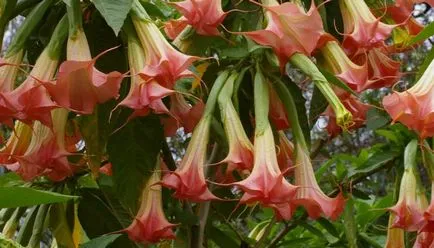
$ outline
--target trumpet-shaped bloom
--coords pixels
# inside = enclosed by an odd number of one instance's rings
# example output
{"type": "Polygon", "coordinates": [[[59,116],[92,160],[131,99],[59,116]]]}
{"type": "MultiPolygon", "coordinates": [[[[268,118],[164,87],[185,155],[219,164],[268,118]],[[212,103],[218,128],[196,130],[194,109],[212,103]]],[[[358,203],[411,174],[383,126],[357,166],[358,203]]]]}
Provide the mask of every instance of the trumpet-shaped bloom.
{"type": "MultiPolygon", "coordinates": [[[[369,110],[370,106],[362,102],[353,95],[347,93],[340,96],[341,100],[346,109],[350,111],[353,117],[353,125],[350,126],[348,130],[354,130],[361,127],[365,124],[367,111],[369,110]]],[[[336,116],[332,108],[328,107],[324,113],[324,115],[329,117],[327,128],[328,132],[332,138],[338,135],[342,132],[342,128],[338,125],[337,126],[336,116]]]]}
{"type": "Polygon", "coordinates": [[[321,59],[323,60],[323,64],[340,79],[348,85],[349,87],[358,92],[360,92],[368,88],[369,88],[368,71],[368,67],[365,61],[362,65],[359,65],[350,60],[341,47],[338,42],[334,41],[326,42],[326,45],[321,48],[321,59]]]}
{"type": "Polygon", "coordinates": [[[424,211],[428,205],[427,199],[422,191],[419,188],[417,175],[415,173],[415,164],[417,145],[416,140],[413,140],[406,148],[404,157],[405,161],[405,170],[402,177],[400,186],[399,199],[395,206],[388,209],[395,215],[392,226],[392,227],[405,229],[407,231],[418,231],[424,224],[424,211]]]}
{"type": "Polygon", "coordinates": [[[177,27],[182,26],[191,25],[195,29],[198,34],[202,35],[211,36],[215,36],[219,35],[218,28],[228,13],[223,12],[221,5],[221,0],[185,0],[185,1],[173,3],[178,10],[182,13],[183,17],[175,21],[181,24],[176,25],[177,28],[178,29],[168,33],[172,33],[169,37],[173,39],[179,34],[178,30],[182,31],[183,30],[177,27]]]}
{"type": "Polygon", "coordinates": [[[364,1],[340,0],[340,5],[344,26],[344,35],[343,46],[348,54],[354,55],[362,53],[374,47],[383,45],[383,43],[390,35],[393,29],[397,25],[389,25],[382,22],[372,14],[368,6],[364,1]]]}
{"type": "MultiPolygon", "coordinates": [[[[423,214],[425,221],[424,225],[423,226],[420,231],[423,232],[427,232],[434,233],[434,196],[432,193],[431,196],[431,200],[430,204],[423,214]]],[[[433,182],[431,187],[431,192],[434,193],[434,182],[433,182]]]]}
{"type": "Polygon", "coordinates": [[[310,10],[307,12],[300,6],[294,3],[287,2],[279,5],[277,1],[269,0],[263,1],[264,5],[260,5],[267,11],[266,13],[268,24],[264,30],[253,31],[242,33],[262,45],[272,47],[280,62],[280,67],[283,68],[293,54],[298,52],[303,54],[310,55],[317,46],[324,34],[324,31],[321,17],[315,5],[312,3],[310,10]]]}
{"type": "Polygon", "coordinates": [[[141,70],[140,75],[144,80],[148,81],[154,79],[162,86],[169,89],[173,89],[175,81],[183,77],[191,77],[195,75],[188,69],[194,61],[200,59],[197,57],[186,55],[174,49],[164,37],[156,25],[150,21],[140,20],[141,19],[133,15],[133,22],[140,40],[145,52],[145,67],[141,70]]]}
{"type": "Polygon", "coordinates": [[[385,48],[381,47],[371,49],[367,54],[368,63],[369,67],[369,84],[367,88],[374,89],[385,87],[390,87],[398,81],[400,77],[400,69],[401,63],[392,59],[388,56],[385,48]]]}
{"type": "Polygon", "coordinates": [[[279,138],[279,142],[277,154],[277,158],[280,170],[283,172],[288,171],[292,168],[293,164],[293,163],[292,159],[294,150],[294,146],[291,141],[287,138],[285,133],[283,131],[279,131],[278,134],[279,138]]]}
{"type": "Polygon", "coordinates": [[[434,62],[433,60],[423,75],[416,84],[409,89],[403,92],[395,92],[383,98],[383,105],[386,111],[387,111],[394,121],[399,121],[409,128],[418,132],[421,138],[432,137],[434,134],[434,90],[432,81],[434,77],[434,62]]]}
{"type": "Polygon", "coordinates": [[[47,126],[51,127],[52,123],[51,114],[51,110],[57,108],[57,104],[53,102],[47,92],[41,84],[44,81],[51,80],[56,70],[58,61],[49,57],[48,51],[44,50],[41,54],[27,79],[17,88],[11,91],[5,92],[0,92],[0,121],[5,122],[12,125],[12,119],[16,119],[30,125],[33,121],[37,120],[47,126]]]}
{"type": "Polygon", "coordinates": [[[233,170],[237,170],[241,172],[245,170],[251,171],[253,164],[253,146],[247,136],[237,113],[231,99],[233,92],[233,85],[238,75],[235,73],[229,77],[219,95],[218,100],[220,108],[221,118],[222,119],[226,135],[229,145],[229,152],[225,159],[220,163],[227,163],[228,165],[226,172],[229,176],[233,170]]]}
{"type": "Polygon", "coordinates": [[[53,130],[36,122],[33,127],[33,133],[30,144],[23,156],[15,156],[15,158],[18,162],[9,168],[15,171],[26,180],[31,180],[38,176],[46,176],[53,181],[61,181],[74,173],[68,161],[66,156],[71,154],[65,151],[65,126],[67,119],[68,111],[64,109],[57,109],[53,111],[53,130]]]}
{"type": "Polygon", "coordinates": [[[180,127],[184,127],[184,133],[191,133],[199,121],[202,115],[204,108],[203,102],[199,101],[194,105],[192,106],[188,103],[182,94],[177,93],[170,96],[170,115],[162,120],[165,130],[165,136],[173,136],[180,127]]]}
{"type": "Polygon", "coordinates": [[[135,218],[129,227],[124,230],[130,239],[136,242],[147,243],[156,243],[164,239],[174,239],[175,237],[172,228],[177,225],[169,223],[164,214],[162,203],[162,191],[161,187],[158,183],[160,179],[160,174],[159,169],[156,169],[151,176],[145,186],[142,192],[140,208],[135,218]]]}
{"type": "Polygon", "coordinates": [[[417,236],[416,240],[413,246],[413,248],[430,248],[434,246],[434,233],[430,232],[419,232],[417,236]]]}
{"type": "Polygon", "coordinates": [[[174,196],[180,199],[186,199],[198,202],[219,199],[210,192],[207,186],[205,178],[205,164],[208,136],[209,138],[209,132],[210,118],[206,118],[201,120],[195,129],[193,133],[185,155],[182,160],[180,166],[173,172],[164,176],[161,184],[166,187],[171,188],[175,190],[174,196]]]}
{"type": "Polygon", "coordinates": [[[386,241],[385,248],[405,248],[404,235],[404,230],[403,230],[399,228],[394,228],[392,227],[395,216],[393,213],[390,213],[389,219],[389,223],[387,233],[387,237],[386,241]]]}
{"type": "Polygon", "coordinates": [[[252,173],[245,179],[239,182],[232,183],[244,190],[244,194],[240,200],[240,203],[247,204],[258,202],[264,206],[273,208],[278,219],[290,219],[294,210],[291,205],[291,203],[300,188],[289,183],[284,177],[283,173],[280,171],[277,159],[273,135],[270,124],[264,131],[265,132],[256,135],[254,143],[254,163],[252,173]]]}
{"type": "Polygon", "coordinates": [[[104,52],[93,59],[91,59],[89,48],[86,37],[83,31],[78,31],[76,37],[68,39],[68,60],[62,63],[59,68],[56,80],[44,84],[53,99],[59,105],[69,110],[82,114],[92,114],[95,107],[99,103],[105,102],[113,98],[117,98],[119,94],[118,92],[123,78],[122,74],[118,72],[111,72],[107,74],[98,71],[94,66],[97,60],[104,52]]]}
{"type": "Polygon", "coordinates": [[[19,69],[18,65],[21,63],[23,57],[24,51],[22,50],[12,55],[0,60],[0,92],[8,92],[13,90],[16,79],[19,69]]]}
{"type": "Polygon", "coordinates": [[[297,206],[304,206],[310,218],[315,219],[321,216],[321,214],[333,220],[339,216],[343,210],[345,205],[345,200],[341,192],[336,198],[331,198],[324,194],[317,182],[308,152],[298,143],[296,143],[295,148],[296,155],[295,162],[295,184],[300,187],[293,202],[297,206]]]}
{"type": "Polygon", "coordinates": [[[168,38],[174,40],[188,25],[187,21],[184,16],[180,18],[167,21],[164,25],[164,30],[168,38]]]}
{"type": "Polygon", "coordinates": [[[17,121],[14,128],[13,132],[7,141],[5,145],[0,151],[0,164],[10,164],[16,162],[15,156],[19,156],[24,155],[30,143],[32,135],[32,128],[22,122],[17,121]]]}

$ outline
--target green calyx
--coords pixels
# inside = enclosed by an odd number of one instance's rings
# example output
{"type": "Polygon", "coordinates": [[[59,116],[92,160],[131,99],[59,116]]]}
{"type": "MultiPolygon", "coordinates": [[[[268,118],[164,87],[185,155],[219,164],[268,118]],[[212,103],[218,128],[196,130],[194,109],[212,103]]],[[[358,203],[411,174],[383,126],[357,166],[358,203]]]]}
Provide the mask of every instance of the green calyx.
{"type": "Polygon", "coordinates": [[[132,8],[131,9],[131,13],[135,16],[133,17],[138,18],[143,21],[148,21],[150,20],[150,16],[149,15],[138,0],[133,0],[132,8]]]}
{"type": "Polygon", "coordinates": [[[54,0],[44,0],[35,7],[29,14],[26,18],[22,25],[15,35],[6,53],[5,57],[11,56],[21,51],[24,47],[25,43],[27,39],[41,20],[47,10],[52,4],[54,0]]]}
{"type": "Polygon", "coordinates": [[[262,135],[267,128],[268,128],[270,124],[268,119],[269,105],[269,91],[266,79],[265,78],[259,65],[257,63],[256,67],[256,71],[254,79],[254,100],[255,118],[256,126],[255,131],[255,135],[258,136],[262,135]]]}
{"type": "Polygon", "coordinates": [[[48,51],[49,56],[53,59],[57,59],[59,58],[65,41],[68,35],[68,19],[66,15],[60,20],[60,21],[57,25],[53,33],[49,43],[46,48],[48,51]]]}
{"type": "Polygon", "coordinates": [[[207,100],[204,112],[202,119],[212,117],[213,111],[214,113],[215,108],[218,98],[218,96],[225,83],[228,78],[229,74],[228,70],[221,72],[219,76],[217,78],[211,90],[207,100]]]}
{"type": "Polygon", "coordinates": [[[330,105],[335,113],[336,117],[336,121],[339,126],[345,131],[354,124],[352,115],[345,107],[339,99],[328,82],[326,78],[322,74],[314,63],[304,54],[296,53],[290,59],[291,63],[303,71],[306,75],[310,77],[315,84],[327,100],[330,105]]]}
{"type": "Polygon", "coordinates": [[[82,12],[80,2],[80,0],[71,0],[69,5],[67,5],[67,12],[69,23],[69,37],[73,39],[77,34],[79,31],[83,29],[82,24],[82,12]]]}

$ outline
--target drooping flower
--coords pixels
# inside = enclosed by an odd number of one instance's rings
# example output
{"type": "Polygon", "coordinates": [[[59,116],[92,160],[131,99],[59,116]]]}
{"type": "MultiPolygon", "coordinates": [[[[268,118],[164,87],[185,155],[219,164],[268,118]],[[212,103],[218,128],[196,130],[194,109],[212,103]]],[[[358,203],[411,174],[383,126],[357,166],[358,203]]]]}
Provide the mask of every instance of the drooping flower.
{"type": "Polygon", "coordinates": [[[84,31],[78,30],[75,36],[68,38],[67,55],[68,60],[61,64],[55,81],[48,82],[44,84],[54,101],[68,110],[82,114],[92,114],[96,104],[105,102],[113,98],[117,98],[119,94],[118,92],[123,78],[122,74],[116,71],[106,74],[99,71],[94,67],[96,61],[104,52],[93,59],[91,58],[90,51],[84,31]]]}
{"type": "Polygon", "coordinates": [[[401,63],[390,58],[385,48],[384,47],[372,48],[367,54],[367,58],[369,71],[369,88],[374,89],[385,87],[390,87],[398,81],[401,76],[400,71],[401,63]]]}
{"type": "MultiPolygon", "coordinates": [[[[423,215],[425,222],[421,229],[419,230],[422,232],[427,232],[434,233],[434,194],[432,194],[431,194],[431,200],[430,205],[426,209],[423,215]]],[[[434,182],[432,182],[431,191],[433,193],[434,191],[434,182]]]]}
{"type": "Polygon", "coordinates": [[[390,213],[389,219],[389,223],[387,231],[387,237],[386,241],[385,248],[405,248],[404,235],[404,230],[403,230],[399,228],[394,228],[392,227],[395,216],[393,213],[390,213]]]}
{"type": "Polygon", "coordinates": [[[261,135],[256,135],[254,143],[254,152],[255,152],[253,169],[250,175],[243,181],[232,183],[240,188],[245,192],[240,200],[240,204],[248,204],[258,202],[262,204],[263,206],[273,208],[278,218],[287,220],[291,218],[294,210],[292,207],[291,203],[298,191],[302,189],[289,183],[285,178],[280,168],[277,160],[273,134],[272,131],[271,126],[268,126],[261,135]]]}
{"type": "Polygon", "coordinates": [[[433,104],[434,98],[434,90],[432,81],[434,77],[434,60],[426,70],[418,82],[409,89],[403,92],[395,92],[383,98],[383,105],[386,111],[387,111],[394,121],[398,121],[405,125],[410,129],[417,131],[422,139],[428,137],[432,137],[434,134],[434,124],[433,126],[434,114],[433,104]]]}
{"type": "MultiPolygon", "coordinates": [[[[357,98],[355,96],[345,92],[344,94],[341,94],[340,98],[342,102],[346,109],[350,111],[353,117],[353,124],[347,130],[354,130],[359,128],[365,124],[367,113],[370,107],[369,105],[362,102],[357,98]]],[[[332,108],[329,106],[323,114],[329,117],[328,125],[327,126],[327,130],[331,137],[332,138],[336,136],[342,132],[342,128],[338,125],[337,126],[336,117],[332,108]]]]}
{"type": "Polygon", "coordinates": [[[164,25],[164,30],[168,38],[172,40],[175,40],[178,36],[188,25],[187,21],[184,16],[180,18],[167,21],[164,25]]]}
{"type": "Polygon", "coordinates": [[[164,214],[162,203],[162,191],[161,187],[158,183],[160,179],[160,171],[158,167],[156,169],[146,183],[141,196],[141,205],[135,218],[129,227],[124,230],[128,235],[128,238],[136,242],[145,243],[156,243],[164,239],[174,239],[175,237],[172,228],[177,225],[169,223],[164,214]]]}
{"type": "MultiPolygon", "coordinates": [[[[183,17],[177,20],[179,26],[183,26],[190,25],[195,29],[198,34],[202,35],[211,36],[215,36],[219,35],[218,28],[223,21],[227,14],[228,13],[223,12],[221,4],[221,0],[187,0],[180,2],[174,2],[175,7],[182,13],[183,17]]],[[[175,33],[171,38],[172,38],[178,36],[180,32],[176,32],[174,29],[175,33]]],[[[179,31],[183,29],[178,28],[179,31]]]]}
{"type": "Polygon", "coordinates": [[[161,183],[164,186],[175,190],[174,196],[180,199],[186,199],[198,202],[219,199],[211,193],[208,188],[206,183],[204,169],[205,171],[205,163],[207,147],[207,143],[209,134],[210,118],[206,118],[201,120],[193,132],[192,137],[188,145],[186,153],[181,162],[180,166],[172,173],[165,175],[161,183]]]}
{"type": "Polygon", "coordinates": [[[132,73],[130,90],[126,98],[121,101],[117,106],[123,106],[135,110],[130,118],[147,115],[152,111],[159,114],[168,113],[169,111],[162,101],[163,98],[174,93],[174,91],[163,87],[154,80],[146,81],[136,74],[145,66],[145,56],[143,49],[134,35],[130,34],[128,36],[128,54],[130,69],[131,73],[132,73]]]}
{"type": "Polygon", "coordinates": [[[165,136],[173,136],[180,127],[184,127],[184,133],[191,133],[199,121],[204,109],[204,105],[202,101],[198,101],[196,104],[192,105],[188,103],[183,95],[179,93],[176,93],[170,96],[170,116],[163,118],[162,120],[165,130],[165,136]]]}
{"type": "Polygon", "coordinates": [[[337,78],[341,79],[344,82],[351,88],[356,91],[360,92],[370,87],[370,82],[368,76],[368,67],[366,62],[360,65],[357,64],[350,60],[341,47],[337,41],[331,41],[326,43],[321,49],[321,59],[325,67],[335,74],[337,78]]]}
{"type": "Polygon", "coordinates": [[[186,153],[182,159],[178,168],[173,172],[164,176],[161,184],[169,188],[175,189],[174,196],[180,199],[186,199],[198,202],[219,199],[211,193],[207,186],[205,179],[205,171],[207,168],[205,167],[210,127],[214,110],[217,103],[218,94],[226,81],[229,74],[228,70],[219,74],[210,92],[204,112],[199,122],[193,131],[191,139],[188,145],[186,153]]]}
{"type": "Polygon", "coordinates": [[[333,220],[337,218],[343,212],[345,200],[341,192],[340,194],[334,198],[328,197],[320,188],[316,179],[309,155],[309,154],[298,141],[295,145],[295,185],[300,187],[293,202],[297,206],[304,206],[310,218],[314,219],[319,218],[321,214],[333,220]]]}
{"type": "Polygon", "coordinates": [[[42,87],[41,83],[52,79],[57,68],[58,62],[58,58],[51,58],[47,49],[45,49],[38,58],[30,74],[22,84],[12,91],[0,92],[0,121],[8,123],[11,125],[13,119],[19,120],[29,125],[34,121],[37,120],[47,126],[51,127],[52,123],[51,114],[52,109],[57,108],[57,104],[53,102],[44,87],[42,87]]]}
{"type": "Polygon", "coordinates": [[[413,248],[430,248],[434,246],[434,233],[430,232],[419,232],[416,238],[416,240],[413,246],[413,248]]]}
{"type": "Polygon", "coordinates": [[[407,231],[417,231],[423,226],[424,222],[423,214],[428,204],[427,200],[423,193],[420,190],[419,181],[415,171],[416,164],[417,140],[413,140],[406,147],[404,155],[404,161],[405,169],[401,181],[398,201],[395,206],[388,209],[396,215],[393,221],[392,227],[397,228],[401,228],[407,231]]]}
{"type": "Polygon", "coordinates": [[[68,111],[64,109],[56,109],[52,111],[53,119],[53,128],[52,130],[38,122],[33,125],[33,134],[27,150],[22,156],[16,156],[14,157],[18,162],[7,168],[14,170],[25,180],[31,180],[38,176],[46,176],[53,181],[61,181],[73,174],[73,170],[66,157],[71,154],[65,151],[65,126],[67,119],[68,111]]]}
{"type": "Polygon", "coordinates": [[[226,174],[231,174],[233,170],[237,170],[241,172],[245,170],[251,171],[253,164],[253,147],[244,130],[240,119],[231,99],[233,91],[234,82],[239,74],[233,73],[226,82],[219,95],[218,100],[220,108],[221,117],[229,145],[229,152],[225,159],[219,163],[227,163],[228,165],[226,170],[226,174]]]}
{"type": "Polygon", "coordinates": [[[156,25],[152,22],[135,14],[132,17],[134,25],[143,48],[145,52],[145,67],[141,70],[140,75],[146,81],[153,79],[162,86],[169,89],[173,89],[175,81],[183,77],[192,77],[195,75],[188,69],[192,64],[192,63],[200,58],[197,57],[186,55],[174,49],[165,38],[156,25]]]}
{"type": "Polygon", "coordinates": [[[384,41],[389,37],[393,29],[397,25],[389,25],[380,21],[380,18],[376,18],[372,13],[367,5],[364,1],[340,0],[340,5],[344,26],[344,35],[343,46],[348,54],[355,55],[365,52],[373,47],[382,46],[384,41]]]}
{"type": "Polygon", "coordinates": [[[284,130],[289,129],[290,125],[287,114],[285,110],[282,102],[273,88],[274,87],[269,87],[270,97],[270,106],[269,117],[274,126],[277,130],[284,130]]]}
{"type": "Polygon", "coordinates": [[[8,92],[13,90],[19,69],[18,65],[21,63],[24,53],[22,49],[21,51],[20,51],[2,59],[0,59],[0,92],[8,92]]]}
{"type": "Polygon", "coordinates": [[[272,47],[280,62],[280,67],[283,69],[285,65],[293,54],[298,52],[309,56],[318,45],[321,38],[324,34],[324,31],[321,17],[313,1],[309,11],[306,13],[303,7],[295,3],[287,2],[279,5],[277,1],[273,0],[264,0],[262,7],[267,11],[266,15],[268,23],[266,28],[263,30],[252,31],[242,33],[262,45],[272,47]]]}
{"type": "Polygon", "coordinates": [[[283,130],[278,132],[279,142],[277,154],[277,158],[280,170],[283,172],[288,171],[292,168],[293,164],[293,160],[292,159],[294,150],[294,146],[292,142],[290,141],[289,140],[283,130]]]}
{"type": "Polygon", "coordinates": [[[15,156],[19,156],[24,155],[30,143],[32,135],[32,128],[24,123],[16,120],[13,132],[7,141],[4,147],[0,149],[0,164],[10,164],[16,162],[15,156]]]}

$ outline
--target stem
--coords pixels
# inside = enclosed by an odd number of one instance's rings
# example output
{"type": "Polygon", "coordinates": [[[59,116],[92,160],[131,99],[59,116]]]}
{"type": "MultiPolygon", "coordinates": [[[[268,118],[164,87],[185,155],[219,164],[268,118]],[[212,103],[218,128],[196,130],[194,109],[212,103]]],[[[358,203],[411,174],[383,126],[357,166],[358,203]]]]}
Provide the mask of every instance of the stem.
{"type": "Polygon", "coordinates": [[[50,39],[50,41],[46,48],[50,57],[55,60],[59,59],[62,49],[68,33],[67,31],[68,29],[68,19],[66,15],[59,21],[50,39]]]}
{"type": "Polygon", "coordinates": [[[346,206],[344,212],[344,223],[345,227],[344,230],[348,243],[348,247],[351,248],[357,248],[357,226],[355,222],[354,215],[354,203],[352,199],[351,199],[347,201],[346,206]]]}
{"type": "Polygon", "coordinates": [[[146,11],[138,0],[134,0],[132,5],[131,12],[133,14],[137,17],[143,21],[150,20],[150,17],[146,11]]]}
{"type": "Polygon", "coordinates": [[[44,229],[45,219],[50,205],[48,204],[44,204],[40,206],[36,215],[35,223],[34,224],[31,238],[27,247],[32,248],[34,248],[39,247],[42,236],[42,233],[44,229]]]}
{"type": "Polygon", "coordinates": [[[216,103],[217,103],[218,96],[226,81],[229,75],[229,71],[227,70],[220,73],[220,74],[217,78],[212,88],[208,97],[204,111],[203,117],[201,118],[211,117],[214,111],[216,103]]]}

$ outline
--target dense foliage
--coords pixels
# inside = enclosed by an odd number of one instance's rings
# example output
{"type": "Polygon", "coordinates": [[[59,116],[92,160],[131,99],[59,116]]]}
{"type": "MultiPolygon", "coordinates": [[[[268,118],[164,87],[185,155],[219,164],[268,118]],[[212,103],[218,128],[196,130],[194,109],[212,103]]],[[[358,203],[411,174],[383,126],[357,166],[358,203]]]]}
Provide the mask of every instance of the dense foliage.
{"type": "Polygon", "coordinates": [[[0,0],[0,34],[5,42],[0,61],[0,120],[3,140],[0,155],[0,247],[324,247],[434,247],[434,142],[434,50],[430,50],[434,24],[429,24],[433,1],[409,0],[384,1],[356,0],[290,0],[188,0],[171,2],[163,0],[0,0]],[[19,15],[22,21],[16,30],[9,28],[19,15]]]}

